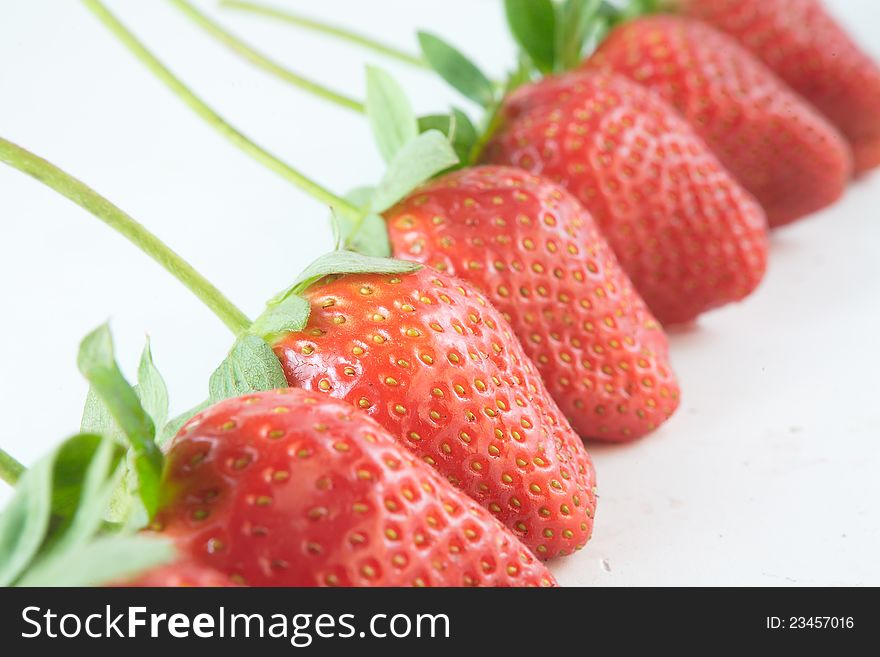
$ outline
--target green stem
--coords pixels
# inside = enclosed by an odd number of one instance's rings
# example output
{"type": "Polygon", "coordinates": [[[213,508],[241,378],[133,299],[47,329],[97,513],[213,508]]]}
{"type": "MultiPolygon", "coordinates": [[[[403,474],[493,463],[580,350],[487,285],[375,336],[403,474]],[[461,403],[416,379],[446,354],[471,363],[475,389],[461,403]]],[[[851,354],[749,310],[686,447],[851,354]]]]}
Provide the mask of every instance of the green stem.
{"type": "Polygon", "coordinates": [[[331,192],[258,145],[230,124],[195,94],[167,68],[98,0],[82,0],[86,7],[92,11],[132,54],[136,56],[148,69],[208,124],[244,152],[321,202],[325,203],[340,215],[355,221],[360,219],[362,212],[352,204],[331,192]]]}
{"type": "Polygon", "coordinates": [[[143,226],[113,204],[86,185],[47,161],[0,137],[0,161],[29,175],[85,209],[122,235],[152,258],[182,283],[197,297],[202,301],[236,334],[246,331],[252,323],[237,307],[188,263],[143,226]]]}
{"type": "Polygon", "coordinates": [[[220,5],[222,7],[240,10],[276,19],[314,31],[321,32],[352,43],[416,67],[429,69],[428,64],[422,58],[399,49],[362,34],[357,33],[338,26],[332,25],[285,10],[257,3],[240,0],[221,0],[220,5]]]}
{"type": "Polygon", "coordinates": [[[25,467],[5,451],[0,448],[0,479],[12,486],[15,486],[21,476],[25,471],[25,467]]]}
{"type": "Polygon", "coordinates": [[[306,78],[288,69],[267,57],[226,30],[185,0],[168,0],[171,4],[175,5],[182,13],[216,39],[253,64],[286,82],[315,95],[345,108],[362,113],[366,111],[363,103],[350,97],[336,92],[320,84],[306,78]]]}

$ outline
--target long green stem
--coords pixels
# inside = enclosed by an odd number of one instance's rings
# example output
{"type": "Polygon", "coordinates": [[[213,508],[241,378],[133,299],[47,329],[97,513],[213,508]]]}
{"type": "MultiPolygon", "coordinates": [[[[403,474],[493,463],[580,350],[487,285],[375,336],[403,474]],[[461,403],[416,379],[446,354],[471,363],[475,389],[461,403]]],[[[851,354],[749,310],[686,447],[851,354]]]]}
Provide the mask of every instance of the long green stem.
{"type": "Polygon", "coordinates": [[[236,9],[280,20],[301,27],[333,36],[339,39],[347,41],[416,67],[429,68],[427,64],[422,58],[399,49],[362,34],[334,25],[329,24],[285,10],[257,3],[240,0],[221,0],[220,7],[236,9]]]}
{"type": "Polygon", "coordinates": [[[237,307],[188,263],[143,226],[113,204],[86,185],[47,161],[0,137],[0,161],[5,163],[31,176],[85,209],[122,235],[152,258],[182,283],[203,302],[236,334],[246,331],[252,322],[237,307]]]}
{"type": "Polygon", "coordinates": [[[13,487],[25,471],[25,467],[5,451],[0,448],[0,479],[13,487]]]}
{"type": "Polygon", "coordinates": [[[324,99],[351,110],[362,113],[366,111],[363,103],[350,97],[334,91],[318,83],[304,77],[279,64],[257,50],[229,32],[193,6],[185,0],[168,0],[171,4],[175,6],[186,16],[216,39],[253,64],[286,82],[324,99]]]}
{"type": "Polygon", "coordinates": [[[271,153],[258,145],[230,124],[195,94],[163,64],[98,0],[83,0],[84,4],[93,12],[130,52],[136,56],[155,76],[165,84],[198,115],[217,131],[244,152],[321,202],[325,203],[340,215],[354,221],[359,221],[363,213],[357,207],[326,189],[271,153]]]}

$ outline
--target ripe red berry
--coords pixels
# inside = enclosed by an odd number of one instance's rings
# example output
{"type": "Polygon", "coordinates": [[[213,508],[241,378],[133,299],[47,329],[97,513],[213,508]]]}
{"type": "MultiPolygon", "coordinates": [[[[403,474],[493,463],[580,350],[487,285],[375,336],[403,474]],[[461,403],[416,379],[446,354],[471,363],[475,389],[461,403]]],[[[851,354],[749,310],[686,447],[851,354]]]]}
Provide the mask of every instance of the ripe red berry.
{"type": "Polygon", "coordinates": [[[364,413],[344,402],[298,388],[249,395],[221,402],[194,418],[183,428],[170,449],[163,484],[168,498],[157,516],[157,528],[178,540],[192,560],[230,576],[233,581],[255,586],[544,586],[556,583],[544,566],[484,509],[448,484],[431,468],[402,448],[394,437],[364,413]]]}
{"type": "Polygon", "coordinates": [[[486,507],[542,558],[569,553],[582,546],[590,536],[595,503],[593,466],[581,440],[561,414],[503,316],[469,285],[426,267],[407,275],[347,275],[309,287],[304,296],[311,302],[311,315],[304,331],[288,334],[274,346],[290,384],[326,397],[344,399],[369,414],[425,462],[437,469],[449,481],[486,507]]]}
{"type": "Polygon", "coordinates": [[[792,88],[822,112],[848,139],[853,150],[856,172],[864,172],[880,164],[880,68],[829,14],[819,0],[679,0],[684,12],[708,23],[731,36],[773,71],[792,88]]]}
{"type": "Polygon", "coordinates": [[[486,166],[461,170],[432,181],[385,214],[395,257],[422,262],[448,274],[459,276],[481,290],[512,326],[527,355],[532,359],[555,400],[580,436],[608,440],[630,440],[645,435],[664,422],[678,406],[679,390],[668,360],[667,337],[629,281],[589,212],[568,192],[547,180],[510,167],[486,166]]]}
{"type": "Polygon", "coordinates": [[[758,286],[766,268],[767,244],[765,217],[756,202],[730,175],[695,132],[674,109],[651,92],[619,75],[595,71],[554,76],[520,88],[506,101],[504,122],[485,152],[486,161],[514,165],[556,181],[573,193],[592,214],[627,274],[656,317],[663,323],[686,322],[711,309],[744,298],[758,286]]]}
{"type": "Polygon", "coordinates": [[[761,202],[771,226],[778,226],[795,220],[831,204],[843,194],[851,174],[851,153],[840,133],[800,97],[795,94],[768,69],[729,37],[701,22],[674,16],[657,15],[638,19],[621,25],[611,33],[585,66],[609,68],[653,90],[674,106],[706,141],[726,167],[761,202]]]}

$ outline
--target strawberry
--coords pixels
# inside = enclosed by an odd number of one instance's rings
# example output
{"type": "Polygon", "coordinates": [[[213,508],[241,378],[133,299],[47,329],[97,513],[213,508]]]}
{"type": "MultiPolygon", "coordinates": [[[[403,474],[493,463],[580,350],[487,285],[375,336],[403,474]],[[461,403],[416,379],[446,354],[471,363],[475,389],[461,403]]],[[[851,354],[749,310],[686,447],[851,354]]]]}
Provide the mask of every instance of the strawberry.
{"type": "Polygon", "coordinates": [[[183,559],[167,565],[158,567],[148,571],[131,580],[113,585],[119,587],[232,587],[237,586],[229,577],[213,569],[200,564],[196,561],[191,559],[183,559]]]}
{"type": "Polygon", "coordinates": [[[822,112],[848,139],[853,150],[856,172],[860,173],[880,165],[880,67],[861,49],[829,14],[818,0],[678,0],[683,13],[704,21],[734,38],[790,86],[822,112]]]}
{"type": "Polygon", "coordinates": [[[484,509],[458,491],[401,446],[393,436],[365,414],[345,403],[314,392],[287,388],[230,399],[213,406],[190,421],[180,432],[169,450],[163,484],[170,497],[157,516],[157,528],[178,540],[185,551],[200,563],[231,576],[232,580],[256,586],[369,586],[554,585],[553,575],[484,509]]]}
{"type": "Polygon", "coordinates": [[[424,461],[439,470],[452,483],[486,507],[542,558],[571,553],[589,539],[595,505],[593,466],[583,444],[561,414],[503,316],[478,293],[464,283],[426,267],[405,276],[369,274],[329,277],[302,292],[312,307],[305,330],[284,335],[274,346],[290,385],[345,400],[368,413],[424,461]]]}
{"type": "Polygon", "coordinates": [[[511,325],[553,396],[577,432],[583,436],[614,441],[642,437],[667,419],[678,405],[679,389],[668,361],[666,336],[621,269],[592,217],[570,193],[549,181],[509,167],[487,166],[460,170],[427,184],[385,214],[395,256],[427,264],[447,274],[460,276],[482,291],[511,325]]]}
{"type": "Polygon", "coordinates": [[[584,66],[608,68],[652,89],[677,108],[712,148],[724,164],[763,206],[771,226],[783,225],[829,205],[843,194],[851,174],[851,153],[839,132],[765,67],[732,39],[701,22],[673,16],[656,15],[621,24],[611,33],[584,66]]]}
{"type": "Polygon", "coordinates": [[[661,323],[688,322],[709,309],[744,298],[759,284],[765,270],[768,253],[764,214],[751,196],[731,177],[704,143],[670,106],[650,92],[618,75],[594,71],[557,75],[520,88],[505,101],[502,124],[483,154],[486,161],[516,165],[562,184],[582,202],[595,219],[636,288],[661,323]]]}

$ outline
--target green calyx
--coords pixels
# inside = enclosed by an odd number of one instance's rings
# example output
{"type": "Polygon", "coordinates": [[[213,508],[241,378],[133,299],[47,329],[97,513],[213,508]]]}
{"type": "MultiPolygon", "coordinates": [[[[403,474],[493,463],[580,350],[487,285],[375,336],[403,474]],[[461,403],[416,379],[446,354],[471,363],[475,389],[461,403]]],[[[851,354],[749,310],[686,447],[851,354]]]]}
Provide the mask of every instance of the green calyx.
{"type": "Polygon", "coordinates": [[[110,330],[105,324],[88,335],[81,344],[77,363],[91,386],[81,433],[66,440],[26,471],[18,464],[16,476],[17,486],[12,499],[0,516],[0,586],[87,586],[112,582],[174,559],[175,551],[168,541],[133,534],[147,523],[158,507],[163,458],[155,442],[155,424],[144,405],[161,406],[167,400],[164,383],[154,370],[148,349],[140,367],[138,390],[129,385],[116,364],[110,330]],[[114,511],[119,503],[126,508],[139,507],[144,512],[124,519],[114,511]]]}
{"type": "Polygon", "coordinates": [[[610,30],[620,23],[648,14],[662,11],[669,4],[669,0],[626,0],[617,4],[604,0],[504,0],[505,12],[510,32],[536,72],[541,75],[563,72],[577,68],[588,53],[592,51],[610,30]]]}
{"type": "Polygon", "coordinates": [[[252,333],[270,341],[285,333],[301,331],[306,327],[310,312],[310,304],[302,295],[308,288],[327,276],[350,274],[408,274],[420,269],[421,265],[412,262],[388,258],[371,256],[347,250],[337,250],[320,257],[310,264],[300,275],[293,284],[268,301],[266,309],[255,321],[251,329],[252,333]]]}

